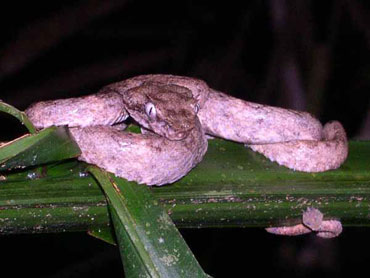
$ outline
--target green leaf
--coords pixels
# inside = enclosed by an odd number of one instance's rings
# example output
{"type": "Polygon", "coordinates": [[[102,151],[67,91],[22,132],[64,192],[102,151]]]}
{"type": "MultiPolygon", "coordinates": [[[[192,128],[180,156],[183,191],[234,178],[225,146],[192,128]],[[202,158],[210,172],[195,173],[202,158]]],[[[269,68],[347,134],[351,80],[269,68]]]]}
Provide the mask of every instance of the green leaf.
{"type": "MultiPolygon", "coordinates": [[[[152,193],[165,208],[177,227],[264,227],[272,225],[293,224],[299,220],[303,210],[310,206],[320,209],[327,218],[333,217],[340,219],[345,226],[370,226],[370,141],[350,142],[349,157],[343,166],[339,169],[318,174],[294,172],[269,161],[238,144],[222,140],[216,139],[209,142],[209,149],[203,161],[184,178],[174,184],[150,189],[152,193]]],[[[95,179],[85,174],[84,164],[73,161],[67,161],[62,164],[45,166],[45,175],[31,180],[35,170],[10,172],[0,174],[0,231],[7,233],[59,231],[84,231],[103,228],[110,224],[104,196],[95,179]],[[47,221],[40,215],[52,215],[47,221]],[[58,209],[61,213],[55,213],[58,209]]]]}
{"type": "Polygon", "coordinates": [[[111,214],[125,269],[126,277],[208,277],[201,268],[165,210],[161,206],[151,193],[149,188],[132,182],[128,182],[105,172],[95,167],[91,167],[90,170],[100,183],[108,199],[111,214]]]}
{"type": "Polygon", "coordinates": [[[3,102],[0,99],[0,111],[11,115],[18,119],[22,124],[26,126],[26,127],[29,131],[32,134],[36,133],[36,129],[29,119],[28,118],[25,113],[8,104],[3,102]]]}
{"type": "Polygon", "coordinates": [[[38,165],[70,158],[78,156],[80,153],[79,147],[71,137],[67,127],[60,126],[62,127],[52,127],[42,130],[38,133],[31,135],[26,135],[7,143],[0,148],[0,171],[8,169],[21,168],[38,165]]]}

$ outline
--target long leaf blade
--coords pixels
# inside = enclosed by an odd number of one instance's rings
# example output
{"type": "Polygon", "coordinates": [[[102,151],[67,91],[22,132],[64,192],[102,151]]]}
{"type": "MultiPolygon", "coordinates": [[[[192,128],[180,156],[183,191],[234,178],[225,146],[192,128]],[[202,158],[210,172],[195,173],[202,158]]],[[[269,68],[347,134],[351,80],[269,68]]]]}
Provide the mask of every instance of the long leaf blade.
{"type": "Polygon", "coordinates": [[[98,180],[107,196],[114,225],[124,264],[127,277],[208,277],[201,268],[175,226],[164,209],[158,203],[151,193],[149,188],[117,178],[95,167],[91,167],[90,170],[98,180]]]}
{"type": "MultiPolygon", "coordinates": [[[[178,227],[265,227],[270,225],[287,224],[299,221],[302,211],[310,205],[320,209],[326,217],[332,217],[340,219],[344,226],[370,226],[370,147],[370,141],[350,142],[349,158],[340,169],[319,174],[306,174],[292,171],[270,162],[239,144],[216,139],[209,142],[209,149],[203,161],[183,179],[171,185],[151,188],[151,192],[165,208],[178,227]]],[[[83,231],[105,227],[109,222],[104,196],[95,180],[84,174],[83,164],[75,162],[67,162],[56,166],[45,166],[47,176],[35,179],[28,178],[34,170],[18,172],[0,172],[0,228],[6,233],[55,231],[62,229],[83,231]],[[94,208],[94,215],[87,221],[73,217],[69,218],[55,215],[46,223],[36,214],[34,218],[22,212],[28,209],[41,210],[45,215],[52,214],[56,207],[94,208]]]]}

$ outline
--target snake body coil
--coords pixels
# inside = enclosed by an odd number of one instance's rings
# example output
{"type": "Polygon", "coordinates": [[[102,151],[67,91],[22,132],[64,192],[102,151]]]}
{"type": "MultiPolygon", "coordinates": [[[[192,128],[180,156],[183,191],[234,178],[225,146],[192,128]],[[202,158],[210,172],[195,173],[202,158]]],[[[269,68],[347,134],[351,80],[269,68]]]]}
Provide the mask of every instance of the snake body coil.
{"type": "Polygon", "coordinates": [[[54,125],[67,125],[71,127],[71,132],[82,150],[82,154],[79,159],[99,166],[121,177],[150,185],[160,185],[173,182],[185,175],[202,159],[207,149],[206,134],[242,143],[281,165],[300,171],[317,172],[338,168],[346,159],[348,152],[348,145],[345,131],[339,122],[329,122],[323,128],[319,121],[307,113],[247,102],[209,88],[205,82],[193,78],[169,75],[143,75],[108,85],[94,95],[77,98],[40,102],[29,107],[25,112],[38,129],[54,125]],[[144,134],[135,134],[119,130],[114,126],[124,121],[129,115],[144,128],[144,134]]]}

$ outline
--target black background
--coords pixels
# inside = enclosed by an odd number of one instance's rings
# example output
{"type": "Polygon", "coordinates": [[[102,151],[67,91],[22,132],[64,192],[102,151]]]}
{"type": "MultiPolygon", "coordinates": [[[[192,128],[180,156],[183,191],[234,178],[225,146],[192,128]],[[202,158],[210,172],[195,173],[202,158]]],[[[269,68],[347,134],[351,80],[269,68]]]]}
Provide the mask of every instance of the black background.
{"type": "MultiPolygon", "coordinates": [[[[104,85],[140,74],[153,73],[166,73],[197,77],[204,80],[212,87],[247,100],[311,112],[323,122],[334,119],[342,122],[350,138],[369,139],[369,128],[365,122],[369,109],[370,67],[370,6],[367,1],[290,1],[286,0],[254,1],[42,1],[16,1],[2,3],[0,11],[1,33],[0,56],[0,99],[23,110],[34,101],[84,95],[95,92],[104,85]]],[[[212,229],[180,230],[207,273],[216,277],[244,276],[258,274],[284,274],[290,277],[316,275],[343,276],[367,270],[365,263],[369,260],[367,228],[346,228],[338,239],[322,240],[310,235],[293,238],[276,237],[265,233],[263,229],[249,228],[245,229],[212,229]]],[[[8,270],[16,276],[25,273],[39,277],[99,277],[106,274],[118,276],[122,271],[118,249],[81,233],[3,236],[0,240],[1,251],[0,264],[2,271],[8,270]]],[[[26,132],[16,121],[4,115],[0,115],[1,128],[0,140],[9,140],[26,132]]]]}

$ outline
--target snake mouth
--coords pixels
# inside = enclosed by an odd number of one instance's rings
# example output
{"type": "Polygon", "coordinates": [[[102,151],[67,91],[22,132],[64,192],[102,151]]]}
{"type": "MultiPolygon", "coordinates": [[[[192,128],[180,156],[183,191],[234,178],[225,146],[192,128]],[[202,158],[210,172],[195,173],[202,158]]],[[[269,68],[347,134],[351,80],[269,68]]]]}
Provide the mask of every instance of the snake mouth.
{"type": "Polygon", "coordinates": [[[164,129],[163,130],[163,136],[170,140],[177,141],[185,139],[188,135],[191,130],[192,129],[175,129],[169,125],[166,125],[164,129]]]}
{"type": "Polygon", "coordinates": [[[192,126],[191,128],[189,124],[186,129],[184,126],[177,127],[177,128],[166,122],[162,121],[160,122],[150,123],[149,128],[151,130],[155,133],[168,139],[169,140],[173,141],[177,141],[185,139],[189,134],[193,128],[192,126]]]}
{"type": "Polygon", "coordinates": [[[170,140],[177,141],[185,139],[188,135],[189,134],[189,130],[180,131],[172,129],[173,128],[168,128],[165,133],[164,136],[170,140]]]}

